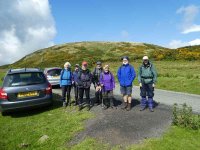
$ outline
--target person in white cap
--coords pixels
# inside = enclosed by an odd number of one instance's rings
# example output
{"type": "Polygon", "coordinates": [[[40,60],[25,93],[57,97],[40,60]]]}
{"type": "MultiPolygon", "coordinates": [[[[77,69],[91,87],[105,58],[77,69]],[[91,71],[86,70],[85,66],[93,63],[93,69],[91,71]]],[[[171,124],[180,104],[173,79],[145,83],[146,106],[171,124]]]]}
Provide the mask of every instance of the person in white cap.
{"type": "Polygon", "coordinates": [[[62,95],[63,105],[65,108],[68,104],[71,105],[70,98],[70,94],[73,81],[73,75],[71,71],[71,64],[68,62],[67,61],[64,65],[64,69],[61,71],[60,80],[60,86],[62,89],[62,95]],[[66,101],[66,91],[67,93],[67,104],[66,101]]]}
{"type": "Polygon", "coordinates": [[[156,70],[154,66],[149,60],[148,56],[144,56],[143,59],[143,63],[139,68],[138,78],[140,89],[141,103],[141,107],[140,111],[143,111],[146,107],[148,102],[148,105],[149,109],[152,113],[154,110],[153,111],[154,103],[153,105],[154,90],[155,84],[157,80],[157,74],[156,70]],[[148,96],[148,100],[147,102],[147,98],[148,96]]]}

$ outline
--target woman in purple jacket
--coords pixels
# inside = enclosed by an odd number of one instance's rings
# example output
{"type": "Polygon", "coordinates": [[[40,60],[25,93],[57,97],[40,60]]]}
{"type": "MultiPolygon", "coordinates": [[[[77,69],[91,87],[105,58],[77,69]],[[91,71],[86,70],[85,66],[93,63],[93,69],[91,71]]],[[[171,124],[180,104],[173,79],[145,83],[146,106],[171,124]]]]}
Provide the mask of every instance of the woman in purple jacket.
{"type": "Polygon", "coordinates": [[[100,78],[100,83],[102,88],[103,96],[104,109],[107,109],[108,107],[113,108],[114,106],[113,91],[113,90],[115,87],[115,80],[113,75],[109,70],[109,65],[105,65],[104,67],[104,71],[101,73],[100,78]]]}

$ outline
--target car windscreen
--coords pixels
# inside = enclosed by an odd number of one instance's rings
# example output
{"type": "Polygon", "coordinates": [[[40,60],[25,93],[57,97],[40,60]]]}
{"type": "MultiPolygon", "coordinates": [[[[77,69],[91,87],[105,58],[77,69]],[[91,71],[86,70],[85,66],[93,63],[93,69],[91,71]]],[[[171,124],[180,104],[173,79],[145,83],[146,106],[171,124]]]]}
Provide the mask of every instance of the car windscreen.
{"type": "Polygon", "coordinates": [[[60,76],[61,70],[63,69],[53,69],[48,71],[47,70],[47,75],[52,76],[60,76]]]}
{"type": "Polygon", "coordinates": [[[46,82],[46,79],[43,73],[39,72],[27,72],[25,73],[21,73],[9,74],[5,77],[3,86],[6,87],[25,86],[28,85],[41,84],[46,82]]]}

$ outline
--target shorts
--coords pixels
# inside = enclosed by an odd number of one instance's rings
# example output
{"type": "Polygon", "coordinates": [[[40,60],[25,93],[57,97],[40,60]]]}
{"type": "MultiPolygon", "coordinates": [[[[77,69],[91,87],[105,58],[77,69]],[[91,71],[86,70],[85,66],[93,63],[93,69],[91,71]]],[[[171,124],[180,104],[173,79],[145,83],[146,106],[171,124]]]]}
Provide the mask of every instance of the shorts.
{"type": "Polygon", "coordinates": [[[124,86],[120,86],[120,88],[121,94],[126,95],[131,95],[132,93],[132,86],[126,86],[128,87],[124,86]]]}

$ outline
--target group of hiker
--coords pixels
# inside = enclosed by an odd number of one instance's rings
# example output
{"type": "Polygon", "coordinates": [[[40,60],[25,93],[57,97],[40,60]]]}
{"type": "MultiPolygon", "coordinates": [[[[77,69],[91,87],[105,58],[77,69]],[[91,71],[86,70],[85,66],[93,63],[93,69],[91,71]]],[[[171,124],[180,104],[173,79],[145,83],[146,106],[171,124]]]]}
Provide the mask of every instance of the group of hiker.
{"type": "MultiPolygon", "coordinates": [[[[77,63],[73,72],[71,69],[71,65],[68,61],[64,64],[64,68],[61,72],[60,81],[60,86],[62,90],[62,99],[64,107],[71,105],[70,95],[72,87],[74,87],[75,105],[79,105],[79,110],[83,109],[83,98],[85,92],[87,110],[91,110],[89,109],[96,104],[98,105],[102,104],[103,109],[112,108],[116,108],[114,101],[113,91],[115,88],[115,78],[113,74],[110,70],[110,66],[106,64],[103,67],[100,61],[96,62],[96,67],[92,73],[88,68],[88,64],[85,60],[80,67],[77,63]],[[90,88],[93,83],[95,90],[95,100],[90,99],[90,88]]],[[[149,60],[148,56],[144,56],[142,65],[139,68],[138,78],[140,89],[141,103],[141,107],[140,111],[142,111],[148,106],[150,111],[153,112],[154,110],[154,103],[153,99],[154,95],[154,89],[157,78],[157,74],[154,66],[149,60]]],[[[135,68],[129,63],[129,57],[125,56],[121,58],[122,64],[118,69],[117,73],[117,77],[120,85],[120,90],[123,97],[124,104],[122,108],[123,109],[128,111],[131,110],[133,82],[136,76],[135,68]]]]}

